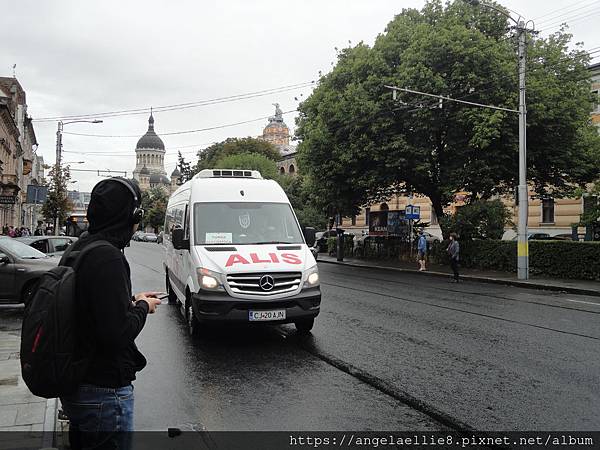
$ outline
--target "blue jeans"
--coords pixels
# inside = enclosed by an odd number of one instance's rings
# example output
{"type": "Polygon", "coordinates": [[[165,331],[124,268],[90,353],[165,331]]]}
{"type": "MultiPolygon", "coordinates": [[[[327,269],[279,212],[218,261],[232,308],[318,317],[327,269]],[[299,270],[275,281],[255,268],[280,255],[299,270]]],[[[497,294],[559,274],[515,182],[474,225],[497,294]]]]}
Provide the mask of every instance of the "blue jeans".
{"type": "Polygon", "coordinates": [[[69,438],[72,449],[130,449],[133,426],[133,420],[134,398],[132,385],[119,388],[107,388],[83,384],[72,394],[61,398],[64,412],[69,418],[69,438]]]}

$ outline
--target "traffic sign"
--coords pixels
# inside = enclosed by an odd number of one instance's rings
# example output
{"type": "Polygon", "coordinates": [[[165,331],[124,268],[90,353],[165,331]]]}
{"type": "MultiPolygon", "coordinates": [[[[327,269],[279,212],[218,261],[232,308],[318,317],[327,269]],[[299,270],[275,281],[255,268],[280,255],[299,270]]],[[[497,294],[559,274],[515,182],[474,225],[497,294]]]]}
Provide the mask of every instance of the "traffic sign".
{"type": "Polygon", "coordinates": [[[409,220],[419,220],[420,218],[420,206],[412,205],[407,205],[405,211],[405,218],[409,220]]]}

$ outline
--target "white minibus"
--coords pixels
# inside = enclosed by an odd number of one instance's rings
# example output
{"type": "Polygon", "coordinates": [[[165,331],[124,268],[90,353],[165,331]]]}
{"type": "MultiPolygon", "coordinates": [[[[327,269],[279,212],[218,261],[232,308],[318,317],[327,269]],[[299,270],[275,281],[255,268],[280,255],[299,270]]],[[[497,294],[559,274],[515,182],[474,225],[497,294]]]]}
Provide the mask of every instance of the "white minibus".
{"type": "Polygon", "coordinates": [[[315,317],[319,314],[321,297],[317,264],[309,248],[314,245],[315,231],[312,227],[302,230],[286,194],[276,181],[263,179],[259,171],[211,169],[201,171],[174,192],[168,201],[163,238],[165,250],[164,270],[169,301],[180,305],[191,334],[199,335],[207,323],[226,322],[251,323],[294,323],[298,331],[306,332],[312,329],[315,317]]]}

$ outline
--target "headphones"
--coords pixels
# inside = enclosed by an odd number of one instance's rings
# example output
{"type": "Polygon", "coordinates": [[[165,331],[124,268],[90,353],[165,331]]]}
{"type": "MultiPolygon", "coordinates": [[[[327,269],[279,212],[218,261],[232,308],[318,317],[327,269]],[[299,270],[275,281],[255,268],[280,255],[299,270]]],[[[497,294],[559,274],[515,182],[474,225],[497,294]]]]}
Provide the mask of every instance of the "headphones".
{"type": "Polygon", "coordinates": [[[130,181],[120,177],[113,177],[101,181],[95,186],[93,190],[95,190],[100,184],[112,181],[115,181],[125,186],[131,193],[133,197],[134,201],[134,208],[131,214],[131,218],[130,219],[132,224],[136,224],[140,223],[144,215],[144,211],[141,207],[141,199],[139,199],[137,194],[130,181]]]}

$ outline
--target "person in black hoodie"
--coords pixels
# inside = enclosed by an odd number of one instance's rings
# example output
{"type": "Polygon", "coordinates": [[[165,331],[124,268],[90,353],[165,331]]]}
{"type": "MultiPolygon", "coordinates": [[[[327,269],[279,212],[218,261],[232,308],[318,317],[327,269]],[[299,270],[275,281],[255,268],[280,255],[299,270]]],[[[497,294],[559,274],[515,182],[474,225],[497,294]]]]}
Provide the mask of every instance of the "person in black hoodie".
{"type": "Polygon", "coordinates": [[[76,273],[78,331],[78,351],[89,363],[81,384],[73,393],[61,398],[63,409],[70,421],[69,438],[73,449],[102,448],[129,448],[133,429],[133,382],[136,373],[145,367],[147,361],[133,342],[144,327],[147,313],[153,313],[160,302],[155,292],[145,292],[132,296],[132,291],[129,265],[123,253],[137,227],[143,212],[140,205],[141,193],[135,182],[122,178],[111,178],[99,182],[92,191],[87,213],[89,229],[73,246],[72,251],[80,250],[90,243],[101,239],[105,244],[91,250],[81,262],[76,273]]]}

